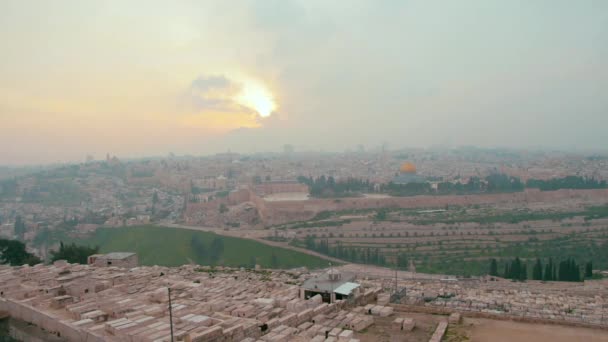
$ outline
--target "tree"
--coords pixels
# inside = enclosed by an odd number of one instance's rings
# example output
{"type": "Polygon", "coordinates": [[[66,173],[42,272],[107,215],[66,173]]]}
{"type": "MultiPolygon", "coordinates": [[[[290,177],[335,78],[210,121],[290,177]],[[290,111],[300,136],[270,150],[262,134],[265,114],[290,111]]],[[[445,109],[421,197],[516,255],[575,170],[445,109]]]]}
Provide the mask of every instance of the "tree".
{"type": "Polygon", "coordinates": [[[527,268],[527,264],[525,263],[523,263],[521,267],[520,273],[519,275],[519,279],[520,281],[524,281],[527,280],[528,275],[527,268]]]}
{"type": "Polygon", "coordinates": [[[199,235],[195,234],[194,234],[191,239],[191,240],[190,244],[193,251],[197,258],[197,261],[203,263],[207,257],[207,251],[204,242],[199,235]]]}
{"type": "Polygon", "coordinates": [[[511,263],[507,262],[505,266],[505,278],[517,280],[521,281],[525,281],[528,277],[527,268],[527,264],[519,259],[517,256],[511,263]]]}
{"type": "Polygon", "coordinates": [[[51,251],[51,261],[61,260],[65,260],[70,263],[88,264],[87,263],[88,256],[98,253],[100,247],[79,246],[74,243],[66,246],[63,242],[60,242],[60,246],[59,250],[55,251],[51,251]]]}
{"type": "Polygon", "coordinates": [[[223,203],[221,203],[219,207],[219,213],[222,214],[228,211],[229,210],[227,206],[223,203]]]}
{"type": "Polygon", "coordinates": [[[543,275],[543,280],[546,281],[553,281],[553,265],[552,258],[550,258],[548,263],[545,266],[545,271],[543,275]]]}
{"type": "Polygon", "coordinates": [[[407,269],[409,264],[408,263],[408,259],[405,253],[399,252],[397,256],[397,267],[401,269],[407,269]]]}
{"type": "Polygon", "coordinates": [[[498,269],[497,262],[495,258],[492,258],[490,263],[490,267],[489,274],[491,276],[498,276],[498,269]]]}
{"type": "Polygon", "coordinates": [[[273,268],[277,268],[279,264],[278,258],[274,252],[272,252],[271,259],[271,267],[273,268]]]}
{"type": "Polygon", "coordinates": [[[26,247],[24,243],[20,241],[16,240],[12,240],[0,239],[0,263],[5,264],[9,264],[13,266],[20,266],[25,264],[34,265],[40,263],[41,261],[38,257],[26,251],[26,247]]]}
{"type": "Polygon", "coordinates": [[[539,258],[537,258],[534,266],[532,275],[532,279],[537,280],[543,280],[542,264],[539,258]]]}
{"type": "Polygon", "coordinates": [[[17,215],[15,219],[14,228],[15,235],[16,235],[18,239],[22,240],[24,239],[24,235],[26,231],[26,227],[24,222],[21,216],[17,215]]]}
{"type": "Polygon", "coordinates": [[[387,216],[387,211],[385,209],[382,209],[378,210],[375,216],[375,219],[379,221],[383,221],[386,220],[387,216]]]}
{"type": "Polygon", "coordinates": [[[306,238],[305,243],[307,249],[313,250],[317,250],[317,248],[314,237],[310,235],[309,234],[306,238]]]}
{"type": "Polygon", "coordinates": [[[509,278],[512,279],[519,279],[522,272],[522,267],[520,259],[517,256],[513,262],[512,262],[510,270],[511,272],[509,278]]]}
{"type": "Polygon", "coordinates": [[[580,268],[576,263],[574,259],[568,258],[567,260],[561,261],[559,265],[558,278],[559,281],[580,281],[580,268]]]}
{"type": "Polygon", "coordinates": [[[586,263],[585,268],[585,278],[592,278],[593,274],[593,270],[592,261],[590,261],[586,263]]]}
{"type": "Polygon", "coordinates": [[[212,262],[213,263],[217,262],[220,258],[223,253],[224,247],[223,238],[219,237],[215,237],[212,242],[211,245],[209,254],[212,262]]]}

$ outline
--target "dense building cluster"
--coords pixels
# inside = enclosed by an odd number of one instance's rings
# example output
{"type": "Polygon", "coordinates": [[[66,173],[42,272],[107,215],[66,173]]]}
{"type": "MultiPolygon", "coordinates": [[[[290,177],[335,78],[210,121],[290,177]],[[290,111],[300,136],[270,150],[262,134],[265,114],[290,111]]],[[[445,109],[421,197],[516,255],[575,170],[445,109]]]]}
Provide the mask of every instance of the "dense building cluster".
{"type": "MultiPolygon", "coordinates": [[[[245,155],[226,153],[208,157],[181,157],[171,156],[156,159],[125,161],[108,155],[104,160],[96,161],[88,157],[86,163],[19,170],[0,170],[0,236],[8,238],[19,237],[44,258],[49,248],[55,248],[58,241],[52,237],[63,234],[78,237],[91,233],[99,226],[117,227],[158,222],[168,223],[199,222],[206,224],[235,225],[241,211],[233,213],[229,210],[211,214],[209,218],[183,211],[191,203],[203,203],[225,197],[228,192],[249,187],[254,194],[268,200],[307,199],[307,186],[297,182],[297,178],[316,179],[327,177],[339,185],[333,195],[347,196],[349,192],[362,193],[378,191],[396,179],[395,188],[385,189],[384,194],[427,194],[414,189],[401,189],[412,181],[428,180],[435,188],[434,192],[457,193],[467,190],[472,179],[482,179],[498,173],[526,181],[530,180],[543,190],[554,190],[560,188],[591,188],[608,179],[605,157],[548,152],[506,151],[462,148],[458,149],[430,150],[414,149],[391,151],[384,149],[339,153],[294,152],[245,155]],[[455,185],[446,190],[440,184],[455,185]],[[217,219],[219,213],[226,217],[217,219]]],[[[249,223],[260,223],[260,218],[251,217],[249,223]]],[[[316,195],[333,196],[322,191],[316,195]]]]}

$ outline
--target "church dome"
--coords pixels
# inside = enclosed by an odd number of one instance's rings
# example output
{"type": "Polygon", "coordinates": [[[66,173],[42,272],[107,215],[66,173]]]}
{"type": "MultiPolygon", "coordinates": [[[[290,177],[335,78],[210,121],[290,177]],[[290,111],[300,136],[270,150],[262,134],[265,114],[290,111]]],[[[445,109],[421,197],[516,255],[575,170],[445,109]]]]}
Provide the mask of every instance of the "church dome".
{"type": "Polygon", "coordinates": [[[404,162],[400,167],[400,172],[403,173],[408,173],[412,174],[417,172],[416,167],[413,163],[409,162],[404,162]]]}

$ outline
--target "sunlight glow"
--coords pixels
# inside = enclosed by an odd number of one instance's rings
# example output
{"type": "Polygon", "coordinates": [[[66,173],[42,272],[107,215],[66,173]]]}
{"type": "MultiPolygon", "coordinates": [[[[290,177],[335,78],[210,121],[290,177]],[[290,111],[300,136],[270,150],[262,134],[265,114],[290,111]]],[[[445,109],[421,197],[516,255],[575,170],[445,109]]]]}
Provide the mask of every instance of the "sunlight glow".
{"type": "Polygon", "coordinates": [[[271,115],[276,108],[276,104],[272,95],[269,90],[259,83],[249,82],[244,85],[242,90],[234,100],[239,104],[254,110],[262,117],[267,117],[271,115]]]}

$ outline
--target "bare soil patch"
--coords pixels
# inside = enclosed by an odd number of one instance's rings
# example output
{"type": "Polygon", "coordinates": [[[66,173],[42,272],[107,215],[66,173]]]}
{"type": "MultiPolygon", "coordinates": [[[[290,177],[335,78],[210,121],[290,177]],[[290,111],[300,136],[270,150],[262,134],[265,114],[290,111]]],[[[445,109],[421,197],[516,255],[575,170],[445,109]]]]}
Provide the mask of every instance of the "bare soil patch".
{"type": "Polygon", "coordinates": [[[471,342],[483,342],[487,341],[500,342],[509,342],[513,341],[522,342],[542,342],[546,341],[555,342],[608,342],[608,331],[604,330],[587,328],[554,325],[536,324],[508,321],[466,318],[463,323],[463,327],[468,333],[471,342]]]}

